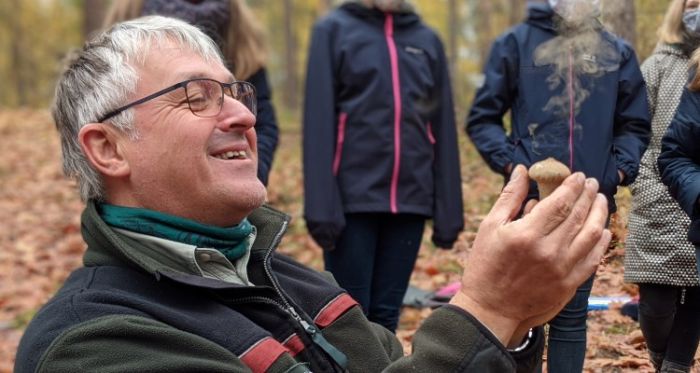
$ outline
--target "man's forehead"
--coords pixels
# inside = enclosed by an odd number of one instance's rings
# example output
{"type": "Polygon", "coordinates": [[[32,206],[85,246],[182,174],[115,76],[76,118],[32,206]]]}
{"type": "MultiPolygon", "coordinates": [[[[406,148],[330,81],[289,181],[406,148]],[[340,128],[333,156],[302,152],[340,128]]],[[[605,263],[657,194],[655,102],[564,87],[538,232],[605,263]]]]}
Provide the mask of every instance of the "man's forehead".
{"type": "Polygon", "coordinates": [[[209,78],[224,81],[234,81],[233,75],[222,63],[219,58],[212,58],[206,59],[198,53],[190,48],[169,43],[169,45],[158,46],[149,50],[141,69],[144,75],[150,75],[157,79],[160,83],[165,83],[164,80],[173,83],[185,80],[197,78],[209,78]]]}

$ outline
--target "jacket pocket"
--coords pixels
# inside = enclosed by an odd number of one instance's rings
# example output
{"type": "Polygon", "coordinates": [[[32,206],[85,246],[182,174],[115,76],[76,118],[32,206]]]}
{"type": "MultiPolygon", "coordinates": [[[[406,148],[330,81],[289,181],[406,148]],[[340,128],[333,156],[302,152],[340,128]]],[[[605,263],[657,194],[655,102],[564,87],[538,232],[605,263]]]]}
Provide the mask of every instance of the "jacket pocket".
{"type": "Polygon", "coordinates": [[[335,153],[333,164],[333,173],[336,177],[339,170],[343,147],[345,134],[345,129],[347,118],[347,113],[339,113],[338,124],[337,139],[335,153]]]}

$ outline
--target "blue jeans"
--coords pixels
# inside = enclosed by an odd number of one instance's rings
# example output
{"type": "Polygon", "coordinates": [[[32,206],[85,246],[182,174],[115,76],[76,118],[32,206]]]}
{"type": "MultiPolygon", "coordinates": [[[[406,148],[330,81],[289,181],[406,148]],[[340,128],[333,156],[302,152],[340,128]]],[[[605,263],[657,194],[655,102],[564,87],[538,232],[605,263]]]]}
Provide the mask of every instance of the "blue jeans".
{"type": "Polygon", "coordinates": [[[401,306],[417,256],[420,246],[426,218],[420,215],[379,213],[353,213],[345,215],[346,226],[333,251],[324,251],[325,268],[332,273],[338,282],[362,307],[369,320],[380,324],[393,332],[397,328],[401,306]]]}
{"type": "Polygon", "coordinates": [[[549,373],[578,373],[582,372],[586,352],[587,330],[586,326],[588,302],[595,274],[593,275],[580,286],[572,299],[557,316],[549,322],[547,365],[549,373]]]}

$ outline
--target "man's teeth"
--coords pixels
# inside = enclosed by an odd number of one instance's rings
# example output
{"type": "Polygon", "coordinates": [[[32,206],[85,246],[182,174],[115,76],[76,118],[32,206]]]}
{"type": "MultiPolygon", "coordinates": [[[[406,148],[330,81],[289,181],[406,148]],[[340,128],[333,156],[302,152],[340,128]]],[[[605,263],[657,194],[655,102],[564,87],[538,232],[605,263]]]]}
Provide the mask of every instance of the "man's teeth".
{"type": "Polygon", "coordinates": [[[217,158],[225,160],[234,159],[243,159],[247,158],[246,152],[244,151],[230,151],[214,156],[217,158]]]}

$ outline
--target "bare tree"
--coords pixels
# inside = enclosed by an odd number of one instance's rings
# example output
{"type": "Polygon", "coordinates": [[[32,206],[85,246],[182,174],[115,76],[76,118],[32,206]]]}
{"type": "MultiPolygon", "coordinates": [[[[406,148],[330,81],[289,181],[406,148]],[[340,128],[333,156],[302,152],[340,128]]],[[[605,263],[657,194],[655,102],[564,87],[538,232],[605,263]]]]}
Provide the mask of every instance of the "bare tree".
{"type": "Polygon", "coordinates": [[[521,0],[508,0],[509,24],[514,25],[522,21],[524,7],[521,0]]]}
{"type": "Polygon", "coordinates": [[[632,45],[636,45],[637,38],[636,31],[636,19],[635,0],[605,0],[603,3],[603,20],[607,27],[614,33],[627,41],[632,45]]]}
{"type": "Polygon", "coordinates": [[[293,22],[293,17],[294,9],[293,0],[284,0],[283,4],[284,10],[285,50],[285,76],[284,101],[285,107],[292,109],[297,107],[298,97],[297,54],[297,46],[296,35],[293,22]]]}
{"type": "Polygon", "coordinates": [[[448,0],[448,57],[449,69],[452,77],[456,77],[457,70],[456,72],[458,57],[459,24],[459,13],[457,0],[448,0]]]}
{"type": "Polygon", "coordinates": [[[106,0],[84,0],[83,5],[83,34],[86,39],[92,32],[100,29],[102,26],[104,18],[106,6],[106,0]]]}
{"type": "Polygon", "coordinates": [[[475,11],[473,13],[475,28],[478,34],[477,43],[477,47],[480,57],[482,65],[487,60],[492,41],[491,28],[491,20],[493,17],[494,9],[494,5],[492,1],[475,0],[475,4],[473,6],[475,11]]]}
{"type": "Polygon", "coordinates": [[[27,83],[24,78],[26,77],[24,63],[25,60],[23,50],[23,35],[24,35],[21,22],[23,9],[21,0],[12,0],[14,17],[11,17],[12,32],[11,43],[11,70],[13,74],[15,82],[15,88],[17,96],[17,104],[20,106],[26,106],[28,103],[28,94],[27,83]]]}

